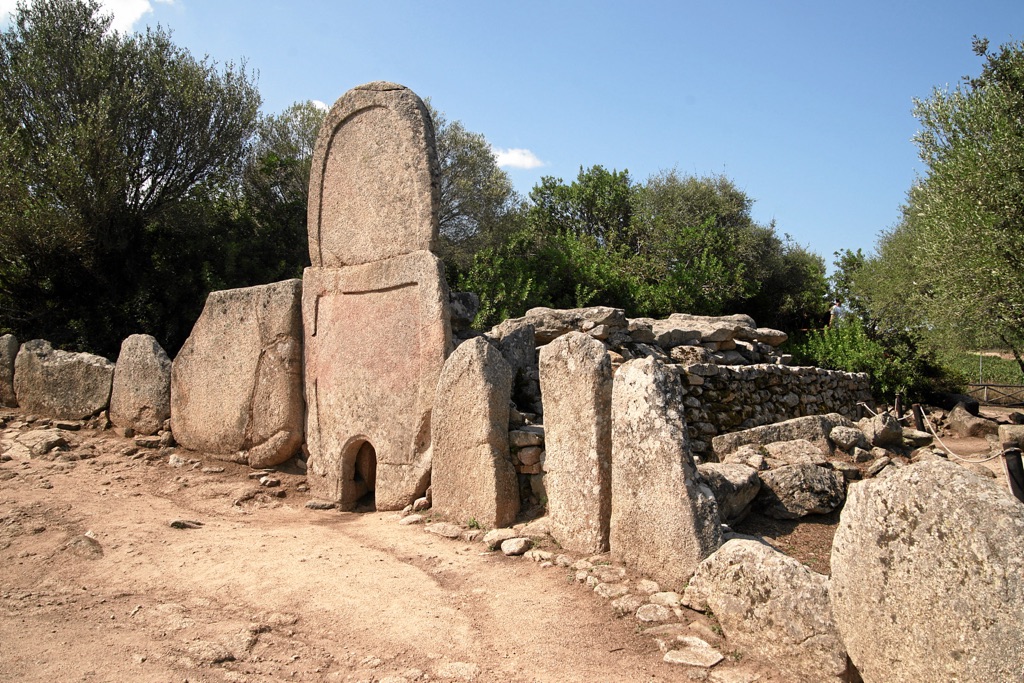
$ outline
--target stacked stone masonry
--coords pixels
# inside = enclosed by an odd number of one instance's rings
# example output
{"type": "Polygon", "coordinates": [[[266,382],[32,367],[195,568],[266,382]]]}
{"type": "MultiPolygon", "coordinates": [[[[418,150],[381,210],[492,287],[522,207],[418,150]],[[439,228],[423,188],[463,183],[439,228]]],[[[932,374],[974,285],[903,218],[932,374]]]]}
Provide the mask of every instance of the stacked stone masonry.
{"type": "Polygon", "coordinates": [[[858,419],[858,402],[870,403],[869,376],[864,373],[846,373],[818,368],[763,364],[747,366],[694,365],[680,368],[685,379],[683,400],[693,456],[706,460],[713,459],[711,440],[718,435],[784,421],[792,418],[837,412],[853,420],[858,419]]]}
{"type": "MultiPolygon", "coordinates": [[[[804,416],[836,412],[854,420],[860,417],[858,403],[872,403],[868,375],[789,365],[791,357],[776,350],[788,338],[784,332],[759,326],[747,315],[711,317],[674,314],[663,320],[627,318],[623,309],[601,307],[564,310],[534,308],[521,318],[506,320],[485,335],[502,341],[526,332],[533,335],[539,349],[570,332],[584,333],[603,343],[615,368],[632,359],[650,357],[679,372],[683,387],[681,396],[692,455],[702,460],[714,460],[711,441],[718,435],[804,416]]],[[[542,420],[543,403],[538,386],[526,384],[516,400],[516,407],[537,413],[542,420]]],[[[522,370],[528,378],[537,372],[535,361],[522,370]]]]}

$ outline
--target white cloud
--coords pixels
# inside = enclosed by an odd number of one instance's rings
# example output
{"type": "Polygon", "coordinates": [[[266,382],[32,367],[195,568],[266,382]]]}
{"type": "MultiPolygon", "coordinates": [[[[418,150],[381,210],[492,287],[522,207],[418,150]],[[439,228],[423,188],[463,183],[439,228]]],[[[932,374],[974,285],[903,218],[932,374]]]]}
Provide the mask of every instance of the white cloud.
{"type": "Polygon", "coordinates": [[[541,160],[531,151],[527,149],[515,148],[507,149],[492,147],[492,151],[496,158],[499,167],[505,167],[528,170],[541,167],[546,164],[541,160]]]}
{"type": "Polygon", "coordinates": [[[311,100],[311,102],[316,108],[326,112],[330,109],[327,104],[321,101],[317,100],[311,100]]]}
{"type": "MultiPolygon", "coordinates": [[[[101,13],[113,16],[112,29],[123,32],[131,32],[134,26],[144,15],[153,11],[153,2],[160,4],[173,4],[175,0],[124,0],[101,0],[101,13]]],[[[17,0],[0,0],[0,22],[7,20],[8,16],[13,14],[16,8],[17,0]]]]}
{"type": "Polygon", "coordinates": [[[112,14],[113,20],[111,28],[121,32],[131,32],[133,27],[144,15],[153,11],[152,3],[148,0],[101,0],[102,12],[112,14]]]}

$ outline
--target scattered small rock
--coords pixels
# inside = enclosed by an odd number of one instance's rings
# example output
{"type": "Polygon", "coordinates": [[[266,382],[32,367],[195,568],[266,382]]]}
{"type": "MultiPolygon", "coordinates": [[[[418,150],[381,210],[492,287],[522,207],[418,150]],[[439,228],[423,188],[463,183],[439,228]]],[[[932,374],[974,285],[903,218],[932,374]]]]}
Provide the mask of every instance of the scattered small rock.
{"type": "Polygon", "coordinates": [[[665,606],[653,604],[648,604],[639,608],[636,613],[637,619],[642,622],[648,623],[665,622],[672,618],[675,614],[665,606]]]}
{"type": "Polygon", "coordinates": [[[159,436],[139,436],[134,439],[135,445],[141,448],[148,448],[155,449],[159,448],[163,445],[159,436]]]}
{"type": "Polygon", "coordinates": [[[30,450],[32,455],[37,456],[42,456],[47,454],[54,449],[67,448],[69,444],[65,438],[56,433],[44,435],[32,445],[30,450]]]}
{"type": "Polygon", "coordinates": [[[491,550],[495,550],[501,546],[504,541],[518,537],[517,531],[510,528],[501,528],[488,531],[483,537],[484,544],[491,550]]]}
{"type": "Polygon", "coordinates": [[[694,636],[681,636],[677,638],[676,648],[667,652],[664,656],[664,661],[668,663],[709,668],[721,662],[724,658],[722,654],[713,648],[706,642],[694,636]]]}
{"type": "Polygon", "coordinates": [[[202,527],[203,523],[198,521],[190,520],[175,519],[170,522],[169,527],[177,529],[197,529],[202,527]]]}
{"type": "Polygon", "coordinates": [[[101,545],[93,536],[86,534],[82,534],[71,539],[64,547],[77,556],[89,559],[97,559],[103,555],[103,550],[101,545]]]}
{"type": "Polygon", "coordinates": [[[424,530],[429,533],[451,539],[459,539],[462,533],[462,529],[457,525],[445,522],[439,522],[424,526],[424,530]]]}
{"type": "Polygon", "coordinates": [[[868,472],[870,476],[876,476],[886,467],[892,464],[893,461],[888,457],[881,457],[872,462],[868,467],[868,472]]]}
{"type": "Polygon", "coordinates": [[[506,540],[501,543],[501,550],[504,555],[509,556],[518,556],[522,555],[532,547],[532,540],[528,538],[523,538],[513,538],[506,540]]]}
{"type": "Polygon", "coordinates": [[[633,614],[642,606],[646,604],[646,600],[643,596],[634,594],[625,594],[611,601],[611,605],[616,615],[621,617],[629,614],[633,614]]]}
{"type": "Polygon", "coordinates": [[[554,556],[551,552],[538,549],[532,549],[523,555],[528,559],[530,559],[536,562],[551,562],[554,556]]]}
{"type": "Polygon", "coordinates": [[[473,543],[481,541],[484,533],[481,529],[465,529],[459,537],[466,542],[473,543]]]}
{"type": "Polygon", "coordinates": [[[682,597],[679,593],[673,592],[657,592],[650,596],[649,601],[654,605],[659,605],[671,609],[678,608],[681,603],[682,597]]]}
{"type": "Polygon", "coordinates": [[[319,500],[314,499],[308,501],[305,505],[306,508],[313,510],[329,510],[337,507],[337,503],[333,501],[319,500]]]}
{"type": "Polygon", "coordinates": [[[612,583],[622,580],[626,575],[625,569],[621,567],[603,566],[597,566],[592,571],[593,575],[601,582],[606,583],[612,583]]]}
{"type": "Polygon", "coordinates": [[[422,515],[416,514],[411,514],[404,517],[399,520],[399,525],[409,525],[418,524],[422,522],[424,518],[422,515]]]}
{"type": "Polygon", "coordinates": [[[621,583],[599,583],[595,586],[594,590],[597,594],[607,599],[614,599],[626,595],[629,591],[628,586],[621,583]]]}

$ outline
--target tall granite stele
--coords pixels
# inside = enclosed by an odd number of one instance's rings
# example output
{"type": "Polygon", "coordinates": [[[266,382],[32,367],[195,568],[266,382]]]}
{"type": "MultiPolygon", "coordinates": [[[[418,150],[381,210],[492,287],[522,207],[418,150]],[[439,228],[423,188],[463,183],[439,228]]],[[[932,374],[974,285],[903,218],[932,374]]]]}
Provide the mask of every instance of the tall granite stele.
{"type": "Polygon", "coordinates": [[[302,307],[305,338],[305,380],[309,484],[314,495],[340,503],[342,509],[352,509],[373,493],[377,510],[400,509],[425,492],[430,480],[431,450],[431,411],[440,371],[451,346],[448,295],[441,261],[432,252],[438,236],[439,180],[433,125],[424,103],[409,89],[392,83],[376,82],[353,88],[333,105],[320,131],[313,157],[309,192],[308,227],[311,267],[304,272],[302,307]]]}

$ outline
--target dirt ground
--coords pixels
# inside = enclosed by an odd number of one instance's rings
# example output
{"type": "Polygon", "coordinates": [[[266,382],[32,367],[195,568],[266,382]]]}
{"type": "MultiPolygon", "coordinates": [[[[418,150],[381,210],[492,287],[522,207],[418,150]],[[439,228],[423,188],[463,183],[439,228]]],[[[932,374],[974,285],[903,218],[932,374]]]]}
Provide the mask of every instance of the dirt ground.
{"type": "MultiPolygon", "coordinates": [[[[132,449],[132,442],[104,429],[69,432],[70,452],[0,462],[0,681],[376,681],[383,683],[422,681],[780,681],[769,666],[731,651],[724,640],[712,644],[730,656],[711,671],[664,663],[659,648],[632,617],[616,618],[608,602],[572,579],[572,571],[485,551],[484,545],[433,537],[418,526],[399,526],[397,513],[349,513],[307,510],[303,475],[297,471],[276,473],[280,487],[261,487],[244,466],[207,459],[176,449],[183,460],[173,467],[167,450],[132,449]]],[[[824,572],[837,514],[797,524],[759,522],[768,541],[824,572]]],[[[13,415],[0,415],[14,421],[0,436],[1,443],[26,430],[13,415]]]]}
{"type": "MultiPolygon", "coordinates": [[[[347,513],[306,509],[301,473],[280,473],[281,487],[261,488],[242,465],[200,459],[175,468],[155,450],[122,455],[132,442],[105,431],[83,430],[68,437],[78,446],[53,459],[15,457],[0,466],[0,681],[380,681],[679,681],[707,679],[706,671],[662,662],[663,654],[632,617],[616,618],[607,602],[571,578],[569,570],[487,552],[482,544],[448,540],[425,533],[421,526],[399,526],[397,513],[347,513]]],[[[730,659],[716,667],[725,670],[739,665],[730,659]]],[[[6,441],[19,430],[7,429],[6,441]]]]}

